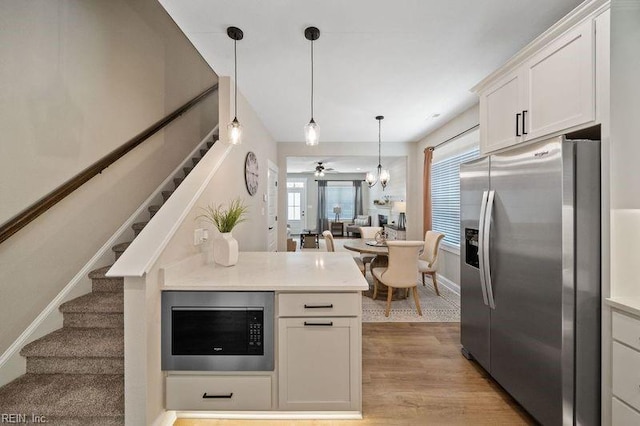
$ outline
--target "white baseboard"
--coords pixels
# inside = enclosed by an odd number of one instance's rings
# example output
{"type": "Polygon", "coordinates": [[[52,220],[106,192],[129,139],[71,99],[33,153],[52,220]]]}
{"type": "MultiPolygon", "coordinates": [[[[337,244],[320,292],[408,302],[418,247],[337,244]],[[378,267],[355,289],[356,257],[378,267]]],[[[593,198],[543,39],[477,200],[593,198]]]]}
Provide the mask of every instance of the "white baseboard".
{"type": "Polygon", "coordinates": [[[361,412],[351,411],[271,411],[232,411],[224,412],[202,411],[193,412],[179,411],[176,414],[178,418],[202,419],[253,420],[362,420],[363,417],[361,412]]]}
{"type": "Polygon", "coordinates": [[[58,309],[61,304],[87,293],[91,292],[91,281],[88,277],[88,273],[99,267],[113,263],[113,256],[112,247],[127,240],[127,233],[132,233],[131,226],[135,221],[140,221],[142,216],[147,213],[147,208],[155,201],[161,198],[161,194],[167,185],[172,185],[174,176],[182,171],[185,162],[190,162],[192,157],[197,156],[200,150],[212,136],[218,128],[217,124],[200,142],[192,151],[168,176],[159,186],[119,228],[58,294],[8,348],[0,357],[0,387],[26,373],[26,360],[18,353],[25,345],[40,338],[63,326],[63,315],[58,309]]]}
{"type": "Polygon", "coordinates": [[[152,424],[152,426],[172,426],[177,419],[176,411],[170,410],[166,411],[165,411],[156,418],[152,424]]]}
{"type": "Polygon", "coordinates": [[[444,275],[437,274],[437,278],[438,282],[457,294],[460,295],[460,288],[459,284],[456,283],[443,276],[444,275]]]}

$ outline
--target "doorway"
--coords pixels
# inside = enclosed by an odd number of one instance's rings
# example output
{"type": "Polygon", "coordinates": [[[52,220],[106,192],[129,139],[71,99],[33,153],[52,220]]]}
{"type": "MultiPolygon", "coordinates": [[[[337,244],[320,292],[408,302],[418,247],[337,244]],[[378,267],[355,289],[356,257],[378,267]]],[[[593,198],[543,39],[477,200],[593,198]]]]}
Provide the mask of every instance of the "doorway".
{"type": "Polygon", "coordinates": [[[302,233],[302,230],[307,228],[305,213],[306,199],[307,192],[306,189],[306,179],[287,179],[287,223],[290,233],[295,235],[302,233]]]}
{"type": "Polygon", "coordinates": [[[267,212],[268,216],[267,221],[268,225],[267,244],[267,251],[272,252],[277,251],[277,229],[278,213],[277,209],[278,203],[278,167],[269,160],[267,175],[268,180],[267,197],[267,212]]]}

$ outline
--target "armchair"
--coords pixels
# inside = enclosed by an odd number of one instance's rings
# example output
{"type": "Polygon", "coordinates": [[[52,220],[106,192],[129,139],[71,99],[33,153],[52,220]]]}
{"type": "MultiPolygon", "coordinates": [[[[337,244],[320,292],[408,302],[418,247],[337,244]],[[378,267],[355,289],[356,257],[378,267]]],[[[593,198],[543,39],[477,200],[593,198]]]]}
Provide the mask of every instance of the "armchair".
{"type": "Polygon", "coordinates": [[[347,224],[345,231],[348,236],[355,236],[354,234],[359,234],[356,236],[360,236],[360,227],[367,226],[371,226],[371,216],[365,215],[358,215],[351,224],[347,224]]]}

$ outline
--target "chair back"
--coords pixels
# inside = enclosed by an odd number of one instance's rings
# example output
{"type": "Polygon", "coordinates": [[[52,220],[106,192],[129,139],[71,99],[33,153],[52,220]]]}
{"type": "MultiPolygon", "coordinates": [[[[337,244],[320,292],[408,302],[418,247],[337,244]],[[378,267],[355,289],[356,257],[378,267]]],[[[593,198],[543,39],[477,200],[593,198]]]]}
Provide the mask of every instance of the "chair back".
{"type": "Polygon", "coordinates": [[[439,248],[441,242],[445,235],[442,233],[434,231],[427,231],[425,234],[424,246],[423,253],[419,256],[420,260],[424,260],[428,263],[429,267],[434,267],[436,263],[438,258],[439,248]]]}
{"type": "Polygon", "coordinates": [[[361,227],[360,226],[359,231],[361,238],[361,239],[370,240],[374,239],[377,232],[383,229],[382,227],[367,226],[365,227],[361,227]]]}
{"type": "Polygon", "coordinates": [[[325,240],[326,246],[328,252],[335,252],[335,247],[334,240],[333,236],[331,232],[327,230],[322,233],[323,236],[325,240]]]}
{"type": "Polygon", "coordinates": [[[388,269],[382,274],[383,282],[394,287],[412,287],[417,285],[418,256],[420,250],[424,244],[422,241],[387,241],[388,251],[388,269]]]}

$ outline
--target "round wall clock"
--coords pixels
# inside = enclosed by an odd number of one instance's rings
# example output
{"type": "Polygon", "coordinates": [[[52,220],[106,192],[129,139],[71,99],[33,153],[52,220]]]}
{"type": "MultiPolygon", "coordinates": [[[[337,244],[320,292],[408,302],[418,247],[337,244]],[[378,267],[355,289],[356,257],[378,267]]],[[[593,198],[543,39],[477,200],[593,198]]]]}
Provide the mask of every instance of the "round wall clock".
{"type": "Polygon", "coordinates": [[[255,195],[258,189],[259,174],[258,171],[258,164],[257,159],[255,153],[250,151],[247,154],[245,162],[245,181],[248,192],[251,196],[255,195]]]}

